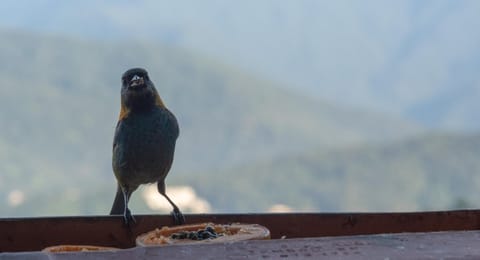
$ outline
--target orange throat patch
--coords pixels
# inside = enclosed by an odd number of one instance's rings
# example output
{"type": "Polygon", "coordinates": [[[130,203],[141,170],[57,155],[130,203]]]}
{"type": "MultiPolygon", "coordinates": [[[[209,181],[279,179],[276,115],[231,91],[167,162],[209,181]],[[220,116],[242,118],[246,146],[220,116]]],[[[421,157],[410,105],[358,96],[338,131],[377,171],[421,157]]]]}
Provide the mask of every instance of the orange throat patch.
{"type": "Polygon", "coordinates": [[[128,117],[128,115],[130,112],[131,111],[122,104],[121,107],[119,118],[119,122],[120,121],[128,117]]]}

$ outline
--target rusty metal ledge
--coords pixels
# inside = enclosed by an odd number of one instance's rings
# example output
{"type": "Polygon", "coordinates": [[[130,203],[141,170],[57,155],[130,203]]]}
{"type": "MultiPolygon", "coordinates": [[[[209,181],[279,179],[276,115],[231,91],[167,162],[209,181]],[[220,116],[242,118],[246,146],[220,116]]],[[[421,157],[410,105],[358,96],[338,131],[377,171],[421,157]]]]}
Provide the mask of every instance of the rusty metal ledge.
{"type": "MultiPolygon", "coordinates": [[[[187,223],[213,222],[218,223],[230,223],[234,222],[255,223],[263,225],[270,229],[273,240],[283,237],[290,238],[300,238],[330,236],[343,236],[394,233],[409,232],[421,232],[475,230],[480,230],[480,210],[462,210],[456,211],[420,212],[404,213],[299,213],[277,214],[196,214],[186,215],[187,223]]],[[[38,251],[45,247],[60,244],[85,244],[109,246],[124,248],[134,247],[135,236],[155,228],[173,224],[170,215],[135,215],[137,223],[130,229],[123,225],[123,220],[121,216],[90,216],[68,217],[20,218],[12,218],[0,219],[0,252],[38,251]]]]}

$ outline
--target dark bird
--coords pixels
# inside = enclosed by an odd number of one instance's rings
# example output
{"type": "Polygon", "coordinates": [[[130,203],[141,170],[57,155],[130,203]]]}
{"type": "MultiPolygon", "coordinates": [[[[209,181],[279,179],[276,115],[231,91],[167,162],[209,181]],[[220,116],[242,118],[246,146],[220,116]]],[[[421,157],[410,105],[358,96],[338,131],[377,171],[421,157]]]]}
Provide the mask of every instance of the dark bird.
{"type": "Polygon", "coordinates": [[[132,193],[142,184],[157,182],[158,192],[166,198],[173,208],[174,223],[181,224],[185,222],[184,217],[179,209],[167,195],[165,188],[165,179],[172,165],[176,141],[179,134],[179,128],[175,116],[166,108],[146,70],[141,68],[134,68],[126,71],[122,76],[121,105],[119,120],[116,127],[113,145],[112,166],[117,182],[117,190],[110,215],[118,215],[123,214],[125,222],[128,226],[131,221],[136,222],[128,207],[128,202],[132,193]]]}

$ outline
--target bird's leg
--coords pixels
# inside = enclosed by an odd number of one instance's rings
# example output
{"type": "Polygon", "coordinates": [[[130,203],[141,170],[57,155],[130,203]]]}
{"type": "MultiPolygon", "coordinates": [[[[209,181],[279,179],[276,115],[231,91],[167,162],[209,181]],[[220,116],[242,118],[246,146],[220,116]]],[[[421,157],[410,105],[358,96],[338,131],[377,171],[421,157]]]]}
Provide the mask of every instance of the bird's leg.
{"type": "Polygon", "coordinates": [[[174,224],[177,225],[181,225],[185,223],[185,218],[184,216],[179,209],[168,196],[167,196],[166,193],[162,194],[169,202],[172,206],[173,207],[173,211],[171,213],[174,219],[174,224]]]}
{"type": "Polygon", "coordinates": [[[165,189],[165,184],[162,180],[157,183],[157,187],[160,194],[164,196],[171,205],[173,207],[173,211],[171,213],[173,217],[174,223],[176,225],[181,225],[185,223],[185,218],[184,216],[176,205],[167,195],[165,189]]]}
{"type": "Polygon", "coordinates": [[[123,188],[122,186],[122,188],[124,199],[125,204],[124,209],[124,221],[127,226],[130,226],[131,222],[136,223],[136,221],[132,214],[131,213],[128,207],[128,203],[131,193],[131,191],[127,188],[123,188]]]}

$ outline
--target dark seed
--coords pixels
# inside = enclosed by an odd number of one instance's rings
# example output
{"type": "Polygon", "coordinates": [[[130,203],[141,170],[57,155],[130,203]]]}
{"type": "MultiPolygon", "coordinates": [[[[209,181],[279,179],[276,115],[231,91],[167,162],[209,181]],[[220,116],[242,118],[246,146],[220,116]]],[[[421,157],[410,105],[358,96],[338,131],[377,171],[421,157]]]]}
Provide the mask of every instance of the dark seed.
{"type": "Polygon", "coordinates": [[[210,238],[209,232],[204,231],[204,232],[199,233],[199,237],[203,238],[201,239],[206,239],[210,238]]]}
{"type": "Polygon", "coordinates": [[[206,234],[206,231],[205,230],[201,230],[197,232],[197,236],[200,238],[205,238],[206,234]]]}
{"type": "Polygon", "coordinates": [[[198,236],[196,232],[191,232],[188,234],[188,238],[194,240],[198,240],[198,236]]]}
{"type": "Polygon", "coordinates": [[[208,225],[205,229],[201,229],[196,231],[183,231],[171,234],[171,238],[174,239],[183,239],[200,240],[216,238],[223,235],[215,232],[214,228],[208,225]]]}
{"type": "Polygon", "coordinates": [[[171,238],[174,239],[185,239],[187,236],[186,232],[179,232],[171,234],[171,238]]]}
{"type": "Polygon", "coordinates": [[[207,226],[205,230],[211,233],[215,234],[216,233],[213,227],[209,226],[207,226]]]}
{"type": "Polygon", "coordinates": [[[208,234],[210,238],[216,238],[219,236],[215,233],[209,232],[207,231],[206,233],[208,234]]]}

